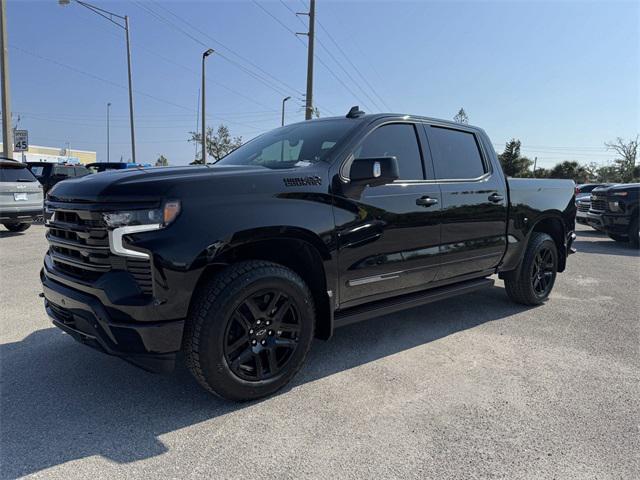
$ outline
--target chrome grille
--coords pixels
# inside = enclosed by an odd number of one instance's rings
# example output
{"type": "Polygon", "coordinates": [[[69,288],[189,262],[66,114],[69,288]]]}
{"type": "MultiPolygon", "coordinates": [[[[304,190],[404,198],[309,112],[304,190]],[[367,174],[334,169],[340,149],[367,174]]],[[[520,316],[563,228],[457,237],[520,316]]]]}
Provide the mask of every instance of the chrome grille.
{"type": "Polygon", "coordinates": [[[596,211],[606,211],[607,209],[607,205],[606,198],[601,197],[591,198],[591,208],[589,209],[596,211]]]}
{"type": "Polygon", "coordinates": [[[66,274],[84,281],[95,281],[102,275],[111,271],[127,271],[134,278],[142,293],[148,295],[152,295],[152,275],[150,261],[146,259],[132,259],[114,255],[110,252],[108,233],[100,212],[94,212],[86,210],[72,210],[48,207],[46,226],[48,230],[46,236],[49,246],[49,253],[56,268],[66,274]]]}
{"type": "Polygon", "coordinates": [[[588,202],[578,202],[577,206],[577,210],[581,212],[588,212],[590,208],[590,203],[588,202]]]}

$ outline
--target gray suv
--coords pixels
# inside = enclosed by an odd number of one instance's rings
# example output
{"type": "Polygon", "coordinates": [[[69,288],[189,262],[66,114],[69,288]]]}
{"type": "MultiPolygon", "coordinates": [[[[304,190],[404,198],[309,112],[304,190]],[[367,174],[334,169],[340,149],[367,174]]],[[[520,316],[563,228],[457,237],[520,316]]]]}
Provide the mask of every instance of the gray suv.
{"type": "Polygon", "coordinates": [[[43,215],[43,190],[42,186],[24,163],[6,159],[0,159],[0,223],[13,232],[23,231],[30,227],[32,222],[43,215]]]}

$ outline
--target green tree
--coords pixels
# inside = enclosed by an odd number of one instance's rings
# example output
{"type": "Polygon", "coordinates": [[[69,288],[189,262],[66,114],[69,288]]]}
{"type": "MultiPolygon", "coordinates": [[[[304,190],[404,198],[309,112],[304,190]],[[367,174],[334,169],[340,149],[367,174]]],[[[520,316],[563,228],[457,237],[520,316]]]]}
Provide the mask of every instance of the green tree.
{"type": "Polygon", "coordinates": [[[513,139],[505,145],[504,152],[498,156],[505,175],[513,177],[522,177],[531,176],[529,169],[533,163],[531,160],[526,157],[521,156],[520,152],[521,144],[520,140],[513,139]]]}
{"type": "Polygon", "coordinates": [[[640,137],[638,134],[635,138],[625,142],[620,136],[614,142],[605,142],[605,147],[609,150],[614,150],[619,156],[614,160],[620,175],[621,182],[631,182],[634,178],[636,163],[638,144],[640,137]]]}
{"type": "Polygon", "coordinates": [[[168,160],[164,155],[160,155],[157,160],[154,166],[163,167],[170,165],[168,160]]]}
{"type": "Polygon", "coordinates": [[[620,172],[617,166],[610,165],[608,166],[602,166],[597,169],[597,174],[596,179],[598,182],[609,183],[616,183],[621,182],[620,172]]]}
{"type": "MultiPolygon", "coordinates": [[[[235,149],[242,145],[242,137],[231,137],[229,130],[224,124],[220,124],[215,133],[211,127],[206,128],[206,138],[205,138],[207,154],[214,159],[214,163],[222,158],[235,149]]],[[[195,132],[189,132],[190,135],[189,142],[194,142],[200,146],[202,138],[201,133],[195,132]]],[[[198,152],[197,157],[191,164],[203,164],[201,152],[198,152]]]]}
{"type": "Polygon", "coordinates": [[[554,166],[549,173],[549,178],[571,179],[578,183],[587,183],[590,179],[588,169],[584,166],[575,161],[564,161],[554,166]]]}

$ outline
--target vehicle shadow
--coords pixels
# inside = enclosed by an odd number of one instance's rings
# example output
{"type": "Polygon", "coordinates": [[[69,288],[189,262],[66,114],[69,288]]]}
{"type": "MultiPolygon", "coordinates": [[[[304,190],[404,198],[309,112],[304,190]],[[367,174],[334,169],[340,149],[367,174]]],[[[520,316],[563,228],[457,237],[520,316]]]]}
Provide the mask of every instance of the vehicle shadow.
{"type": "Polygon", "coordinates": [[[18,236],[21,236],[25,234],[25,232],[16,232],[6,231],[2,230],[4,231],[0,231],[0,238],[6,238],[18,236]]]}
{"type": "MultiPolygon", "coordinates": [[[[98,455],[123,464],[161,455],[169,450],[159,438],[163,434],[255,405],[260,402],[237,404],[218,399],[201,389],[182,366],[169,376],[148,374],[119,360],[83,347],[54,327],[33,332],[22,341],[0,345],[2,413],[0,451],[3,478],[17,478],[70,461],[98,455]]],[[[464,302],[453,299],[345,327],[337,331],[329,342],[315,341],[306,365],[282,395],[293,388],[444,337],[488,322],[497,321],[528,309],[507,300],[503,288],[494,287],[466,296],[464,302]]]]}

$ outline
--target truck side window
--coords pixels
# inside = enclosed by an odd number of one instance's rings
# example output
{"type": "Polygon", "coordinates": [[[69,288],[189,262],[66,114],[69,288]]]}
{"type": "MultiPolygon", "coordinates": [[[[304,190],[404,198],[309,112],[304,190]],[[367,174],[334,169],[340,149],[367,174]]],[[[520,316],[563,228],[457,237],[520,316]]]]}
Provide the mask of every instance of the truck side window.
{"type": "Polygon", "coordinates": [[[436,179],[473,179],[482,176],[486,171],[474,134],[468,132],[446,128],[431,126],[428,130],[430,143],[433,150],[433,154],[436,179]]]}
{"type": "Polygon", "coordinates": [[[424,176],[420,151],[416,134],[415,127],[411,124],[388,124],[380,127],[369,134],[354,154],[354,158],[370,158],[390,156],[395,156],[398,160],[400,179],[409,180],[423,180],[424,176]]]}

